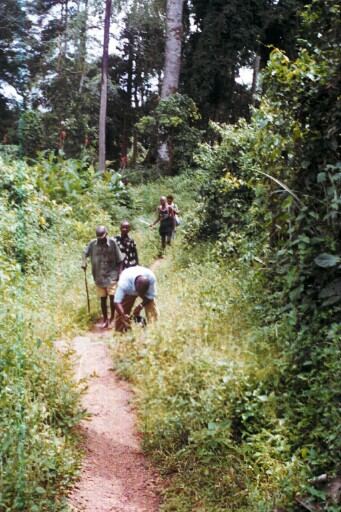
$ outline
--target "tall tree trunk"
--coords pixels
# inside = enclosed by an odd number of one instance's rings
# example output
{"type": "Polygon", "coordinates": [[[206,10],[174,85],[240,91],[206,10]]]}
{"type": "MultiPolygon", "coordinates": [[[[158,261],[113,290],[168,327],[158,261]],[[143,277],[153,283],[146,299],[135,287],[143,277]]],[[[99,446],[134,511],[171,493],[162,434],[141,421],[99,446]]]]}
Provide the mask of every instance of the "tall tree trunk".
{"type": "Polygon", "coordinates": [[[165,57],[164,76],[161,95],[161,99],[166,99],[171,94],[177,92],[178,88],[180,71],[181,57],[181,45],[183,28],[182,23],[182,17],[184,0],[167,0],[166,33],[165,57]]]}
{"type": "Polygon", "coordinates": [[[132,123],[131,118],[131,109],[133,101],[133,92],[133,81],[134,53],[133,49],[134,41],[134,35],[127,25],[126,28],[125,35],[128,40],[129,48],[127,68],[127,101],[125,105],[123,131],[122,142],[121,157],[127,157],[130,128],[132,123]]]}
{"type": "Polygon", "coordinates": [[[108,68],[109,56],[108,52],[110,32],[110,21],[112,4],[112,0],[106,0],[103,47],[102,62],[102,73],[100,97],[100,105],[99,128],[99,158],[98,171],[105,171],[106,151],[106,138],[105,134],[106,128],[107,97],[108,85],[108,68]]]}
{"type": "Polygon", "coordinates": [[[251,102],[253,106],[255,105],[256,93],[258,78],[260,66],[260,55],[256,55],[253,66],[253,75],[251,91],[251,102]]]}
{"type": "Polygon", "coordinates": [[[78,66],[80,76],[79,81],[79,92],[81,95],[83,91],[84,81],[86,75],[86,71],[87,65],[86,66],[87,48],[87,37],[88,15],[88,0],[84,0],[84,8],[82,12],[81,7],[81,3],[79,3],[78,15],[80,19],[79,40],[77,56],[77,62],[78,60],[77,68],[78,66]]]}
{"type": "MultiPolygon", "coordinates": [[[[178,90],[180,70],[181,60],[181,48],[183,28],[182,23],[183,5],[185,0],[167,0],[166,31],[165,59],[163,85],[162,84],[161,98],[163,100],[178,90]]],[[[169,172],[171,173],[171,154],[170,147],[165,141],[158,147],[158,153],[159,159],[163,165],[167,166],[169,172]]]]}
{"type": "Polygon", "coordinates": [[[133,145],[132,162],[132,166],[135,167],[136,167],[137,157],[137,132],[134,128],[133,133],[133,145]]]}

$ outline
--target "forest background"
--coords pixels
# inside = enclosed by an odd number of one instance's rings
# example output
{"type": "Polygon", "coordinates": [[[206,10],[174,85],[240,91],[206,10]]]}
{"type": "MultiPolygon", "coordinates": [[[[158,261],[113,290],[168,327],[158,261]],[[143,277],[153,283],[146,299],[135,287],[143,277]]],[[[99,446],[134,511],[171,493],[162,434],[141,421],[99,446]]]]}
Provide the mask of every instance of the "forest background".
{"type": "Polygon", "coordinates": [[[339,428],[341,259],[339,130],[340,126],[340,7],[335,1],[195,1],[182,3],[179,88],[162,100],[165,36],[167,30],[165,1],[114,3],[113,16],[121,9],[120,51],[110,55],[106,123],[106,169],[97,170],[101,95],[101,59],[90,58],[90,29],[103,23],[104,4],[89,1],[38,2],[2,0],[0,8],[0,81],[5,87],[0,95],[1,215],[1,315],[0,510],[67,510],[65,498],[79,467],[75,428],[84,414],[80,407],[80,388],[70,379],[71,352],[60,358],[53,350],[55,340],[86,327],[95,318],[87,317],[77,255],[92,236],[95,224],[104,223],[114,232],[122,218],[131,218],[144,265],[150,265],[157,251],[157,235],[139,228],[138,218],[151,218],[160,195],[172,191],[183,211],[181,235],[158,276],[163,320],[145,332],[133,331],[126,344],[113,340],[117,372],[135,382],[145,447],[170,483],[165,492],[164,510],[209,510],[272,511],[277,508],[339,511],[338,497],[315,481],[323,474],[336,485],[340,474],[339,428]],[[254,86],[241,85],[237,79],[241,67],[254,65],[254,86]],[[159,161],[159,147],[166,144],[169,160],[159,161]],[[17,100],[8,96],[8,86],[15,87],[17,100]],[[258,65],[262,72],[257,90],[258,65]]]}

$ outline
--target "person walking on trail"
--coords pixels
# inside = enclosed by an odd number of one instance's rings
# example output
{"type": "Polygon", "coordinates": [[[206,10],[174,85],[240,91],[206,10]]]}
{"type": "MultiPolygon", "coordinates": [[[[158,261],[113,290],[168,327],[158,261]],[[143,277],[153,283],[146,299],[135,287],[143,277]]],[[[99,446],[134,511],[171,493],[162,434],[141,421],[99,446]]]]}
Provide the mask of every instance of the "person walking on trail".
{"type": "Polygon", "coordinates": [[[175,235],[176,229],[180,224],[179,214],[180,212],[178,206],[174,203],[174,199],[173,195],[167,195],[167,204],[172,207],[174,214],[174,218],[173,229],[172,238],[175,239],[175,235]]]}
{"type": "Polygon", "coordinates": [[[179,214],[180,212],[178,207],[174,202],[174,196],[172,195],[167,195],[167,204],[173,208],[174,212],[174,214],[179,214]]]}
{"type": "Polygon", "coordinates": [[[152,227],[160,221],[159,233],[161,237],[161,243],[162,247],[161,249],[160,256],[163,256],[166,246],[166,244],[170,245],[173,231],[174,227],[174,211],[172,207],[167,204],[167,200],[165,196],[160,197],[160,205],[157,209],[158,215],[157,219],[152,223],[148,226],[152,227]]]}
{"type": "Polygon", "coordinates": [[[116,241],[119,248],[124,257],[123,264],[122,268],[125,269],[139,264],[137,248],[134,240],[129,234],[131,227],[129,222],[125,220],[121,222],[120,227],[121,234],[114,236],[114,240],[116,241]]]}
{"type": "Polygon", "coordinates": [[[149,322],[158,320],[159,314],[155,300],[156,294],[156,279],[154,273],[147,268],[140,266],[134,266],[123,270],[119,280],[114,299],[115,310],[115,318],[114,322],[116,331],[120,332],[124,332],[129,328],[130,322],[130,313],[138,296],[143,300],[133,309],[133,317],[139,317],[143,309],[145,309],[147,318],[149,322]]]}
{"type": "Polygon", "coordinates": [[[83,252],[82,265],[83,270],[86,271],[87,265],[87,258],[91,257],[92,273],[97,290],[97,294],[101,302],[101,309],[103,316],[103,321],[101,325],[101,329],[108,328],[113,320],[115,311],[114,302],[114,297],[118,279],[122,271],[122,266],[124,258],[115,240],[108,237],[107,229],[102,225],[97,227],[96,232],[96,238],[90,241],[90,242],[83,252]],[[108,319],[108,314],[107,297],[109,296],[111,316],[108,319]]]}

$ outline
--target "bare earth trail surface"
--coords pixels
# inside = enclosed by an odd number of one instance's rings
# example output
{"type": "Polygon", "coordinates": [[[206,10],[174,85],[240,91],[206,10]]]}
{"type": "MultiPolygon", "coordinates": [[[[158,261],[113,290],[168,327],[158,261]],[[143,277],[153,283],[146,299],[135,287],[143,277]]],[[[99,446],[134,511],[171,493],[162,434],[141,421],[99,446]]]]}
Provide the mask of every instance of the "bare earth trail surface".
{"type": "Polygon", "coordinates": [[[160,499],[157,494],[159,484],[157,475],[148,466],[141,449],[135,424],[136,418],[130,403],[132,396],[129,384],[119,379],[112,370],[113,364],[109,354],[104,335],[97,326],[90,335],[76,337],[72,344],[78,356],[78,366],[75,370],[77,379],[89,378],[87,391],[83,398],[83,406],[91,416],[90,420],[82,423],[84,438],[83,448],[85,455],[79,479],[69,498],[70,510],[80,512],[155,512],[159,511],[160,499]]]}
{"type": "MultiPolygon", "coordinates": [[[[69,496],[69,508],[75,512],[158,512],[161,501],[160,495],[161,485],[159,476],[149,466],[142,452],[136,426],[136,416],[130,402],[133,394],[128,383],[119,379],[112,370],[113,364],[105,339],[109,332],[102,332],[97,325],[85,336],[78,336],[71,342],[77,356],[75,371],[76,380],[87,378],[88,389],[83,398],[83,406],[91,416],[90,421],[84,421],[81,427],[84,434],[83,450],[85,454],[79,480],[69,496]]],[[[150,268],[155,269],[161,261],[156,260],[150,268]]]]}

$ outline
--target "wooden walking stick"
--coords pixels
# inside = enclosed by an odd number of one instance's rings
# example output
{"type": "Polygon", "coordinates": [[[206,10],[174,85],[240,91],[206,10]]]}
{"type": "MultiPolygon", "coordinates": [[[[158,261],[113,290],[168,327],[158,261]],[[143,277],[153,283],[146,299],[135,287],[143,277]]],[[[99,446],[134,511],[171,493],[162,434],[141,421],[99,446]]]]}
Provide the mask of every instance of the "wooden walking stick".
{"type": "Polygon", "coordinates": [[[84,268],[85,284],[86,291],[87,297],[87,302],[88,312],[90,315],[90,303],[88,287],[87,277],[86,272],[86,268],[84,268]]]}

